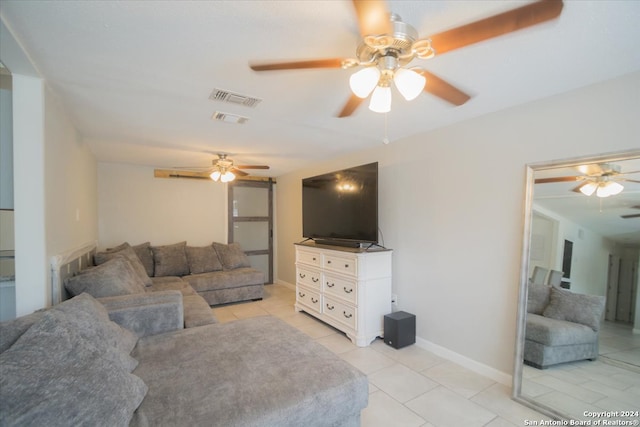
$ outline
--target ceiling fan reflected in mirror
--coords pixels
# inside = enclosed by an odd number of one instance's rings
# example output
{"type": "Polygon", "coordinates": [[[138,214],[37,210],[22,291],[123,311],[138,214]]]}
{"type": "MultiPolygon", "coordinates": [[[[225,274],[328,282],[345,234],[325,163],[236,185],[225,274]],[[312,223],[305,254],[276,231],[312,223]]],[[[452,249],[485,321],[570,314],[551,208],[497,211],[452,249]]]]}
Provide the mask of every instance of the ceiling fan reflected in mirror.
{"type": "Polygon", "coordinates": [[[182,169],[191,172],[187,175],[174,174],[169,177],[202,178],[209,178],[214,181],[229,182],[233,181],[238,176],[246,176],[250,175],[242,169],[257,169],[266,170],[270,167],[266,165],[235,165],[232,159],[228,158],[227,154],[219,153],[217,159],[212,160],[212,165],[203,167],[175,167],[172,169],[182,169]]]}
{"type": "Polygon", "coordinates": [[[333,58],[283,62],[250,63],[251,70],[262,71],[336,68],[348,69],[358,67],[362,68],[351,75],[349,82],[352,94],[337,117],[349,117],[366,98],[370,96],[369,109],[382,114],[391,110],[392,84],[407,101],[412,100],[425,91],[457,107],[469,101],[470,96],[437,76],[421,68],[410,66],[414,59],[429,59],[447,52],[548,21],[558,17],[563,7],[563,0],[540,0],[512,10],[420,39],[417,32],[411,25],[402,21],[398,15],[388,12],[386,2],[382,0],[352,0],[362,40],[356,50],[356,58],[333,58]]]}
{"type": "MultiPolygon", "coordinates": [[[[640,213],[635,213],[637,214],[631,214],[621,215],[621,218],[625,219],[640,218],[640,213]]],[[[636,206],[631,206],[631,209],[640,209],[640,205],[634,205],[636,206]]]]}
{"type": "Polygon", "coordinates": [[[566,182],[581,182],[578,186],[574,187],[571,191],[578,192],[588,196],[595,194],[597,197],[604,198],[620,194],[624,189],[622,182],[640,183],[640,181],[626,178],[623,176],[631,174],[640,173],[640,171],[636,171],[622,172],[620,166],[612,163],[601,163],[599,164],[591,164],[578,166],[577,169],[584,175],[572,176],[566,176],[534,179],[535,184],[566,182]]]}

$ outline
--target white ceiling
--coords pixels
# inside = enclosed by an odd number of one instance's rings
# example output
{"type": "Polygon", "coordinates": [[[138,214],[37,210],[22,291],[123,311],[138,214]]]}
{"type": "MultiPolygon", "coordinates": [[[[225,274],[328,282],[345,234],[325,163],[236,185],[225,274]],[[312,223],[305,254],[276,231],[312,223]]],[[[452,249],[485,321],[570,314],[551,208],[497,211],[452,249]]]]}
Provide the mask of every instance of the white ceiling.
{"type": "MultiPolygon", "coordinates": [[[[249,69],[248,62],[354,56],[360,38],[351,1],[0,1],[0,16],[67,110],[79,132],[90,145],[99,161],[166,167],[181,165],[208,165],[216,152],[230,153],[238,164],[269,164],[272,170],[254,174],[277,176],[319,160],[381,144],[386,133],[390,142],[513,106],[543,98],[640,70],[640,1],[566,0],[561,16],[556,20],[415,63],[473,96],[467,104],[456,108],[426,93],[408,103],[394,93],[392,111],[386,116],[368,111],[366,101],[351,118],[335,118],[349,96],[348,79],[353,70],[306,70],[256,73],[249,69]],[[263,99],[255,109],[207,99],[214,87],[263,99]],[[216,110],[250,117],[248,123],[240,125],[211,121],[216,110]]],[[[523,1],[402,1],[388,1],[389,9],[414,26],[423,37],[527,4],[523,1]]]]}

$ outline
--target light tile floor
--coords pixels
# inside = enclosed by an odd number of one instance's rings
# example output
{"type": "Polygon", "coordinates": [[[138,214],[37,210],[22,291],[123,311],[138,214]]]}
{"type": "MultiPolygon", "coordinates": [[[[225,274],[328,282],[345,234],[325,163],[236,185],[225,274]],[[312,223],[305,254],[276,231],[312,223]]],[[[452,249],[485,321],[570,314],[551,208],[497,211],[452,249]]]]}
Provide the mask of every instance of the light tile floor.
{"type": "Polygon", "coordinates": [[[254,316],[271,315],[278,317],[302,331],[365,373],[369,379],[369,404],[362,414],[362,427],[402,427],[406,426],[443,427],[467,427],[486,426],[490,427],[525,426],[525,420],[549,420],[549,418],[512,400],[510,396],[510,388],[477,374],[414,345],[397,350],[388,346],[380,339],[363,348],[356,347],[344,334],[308,315],[294,310],[295,292],[287,286],[276,284],[265,286],[265,298],[261,301],[214,307],[213,311],[221,323],[254,316]]]}
{"type": "MultiPolygon", "coordinates": [[[[523,372],[522,393],[555,410],[566,414],[570,414],[572,418],[580,420],[590,420],[584,414],[585,410],[600,411],[640,411],[640,336],[632,334],[631,326],[604,321],[600,331],[600,357],[595,361],[581,361],[553,366],[543,370],[525,366],[523,372]]],[[[626,421],[631,418],[619,418],[626,421]]]]}

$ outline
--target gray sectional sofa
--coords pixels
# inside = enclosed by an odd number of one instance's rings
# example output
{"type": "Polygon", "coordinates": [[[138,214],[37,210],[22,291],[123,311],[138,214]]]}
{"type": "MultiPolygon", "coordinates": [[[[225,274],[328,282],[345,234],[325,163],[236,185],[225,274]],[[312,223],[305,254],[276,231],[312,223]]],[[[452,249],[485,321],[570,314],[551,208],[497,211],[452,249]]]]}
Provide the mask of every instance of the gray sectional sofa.
{"type": "Polygon", "coordinates": [[[605,305],[605,297],[575,293],[570,291],[552,286],[537,284],[530,284],[528,289],[527,312],[525,331],[524,362],[529,365],[541,369],[557,364],[588,359],[593,360],[597,358],[599,353],[598,340],[598,334],[605,305]]]}
{"type": "Polygon", "coordinates": [[[138,306],[127,304],[127,323],[138,325],[136,334],[110,320],[115,310],[124,309],[105,296],[103,301],[111,301],[106,307],[88,294],[83,293],[52,308],[0,324],[0,426],[42,425],[141,426],[357,426],[368,399],[368,383],[365,375],[301,332],[276,318],[268,316],[182,329],[182,294],[178,291],[159,291],[151,300],[138,296],[138,306]]]}
{"type": "Polygon", "coordinates": [[[92,251],[90,257],[92,262],[69,274],[61,274],[68,269],[59,267],[54,271],[55,281],[63,283],[64,292],[59,299],[63,300],[84,292],[89,293],[113,310],[111,316],[136,332],[137,315],[133,320],[127,320],[129,308],[138,306],[143,301],[158,293],[177,292],[182,295],[183,310],[181,315],[185,328],[216,323],[210,305],[263,298],[264,278],[262,271],[250,267],[248,258],[237,243],[227,244],[216,243],[201,247],[187,246],[185,242],[162,246],[151,246],[149,242],[133,246],[126,243],[102,252],[92,251]]]}

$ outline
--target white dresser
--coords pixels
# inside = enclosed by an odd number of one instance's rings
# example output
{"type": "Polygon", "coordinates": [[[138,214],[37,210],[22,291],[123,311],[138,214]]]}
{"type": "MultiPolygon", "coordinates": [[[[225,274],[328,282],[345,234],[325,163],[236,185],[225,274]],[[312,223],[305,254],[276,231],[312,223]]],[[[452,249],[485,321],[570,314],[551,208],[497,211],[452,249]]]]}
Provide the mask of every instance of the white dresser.
{"type": "Polygon", "coordinates": [[[392,251],[386,249],[366,251],[362,249],[344,248],[335,246],[317,245],[310,243],[296,244],[296,310],[305,312],[312,315],[343,332],[359,347],[366,347],[377,337],[383,335],[383,315],[391,313],[392,275],[392,251]]]}

